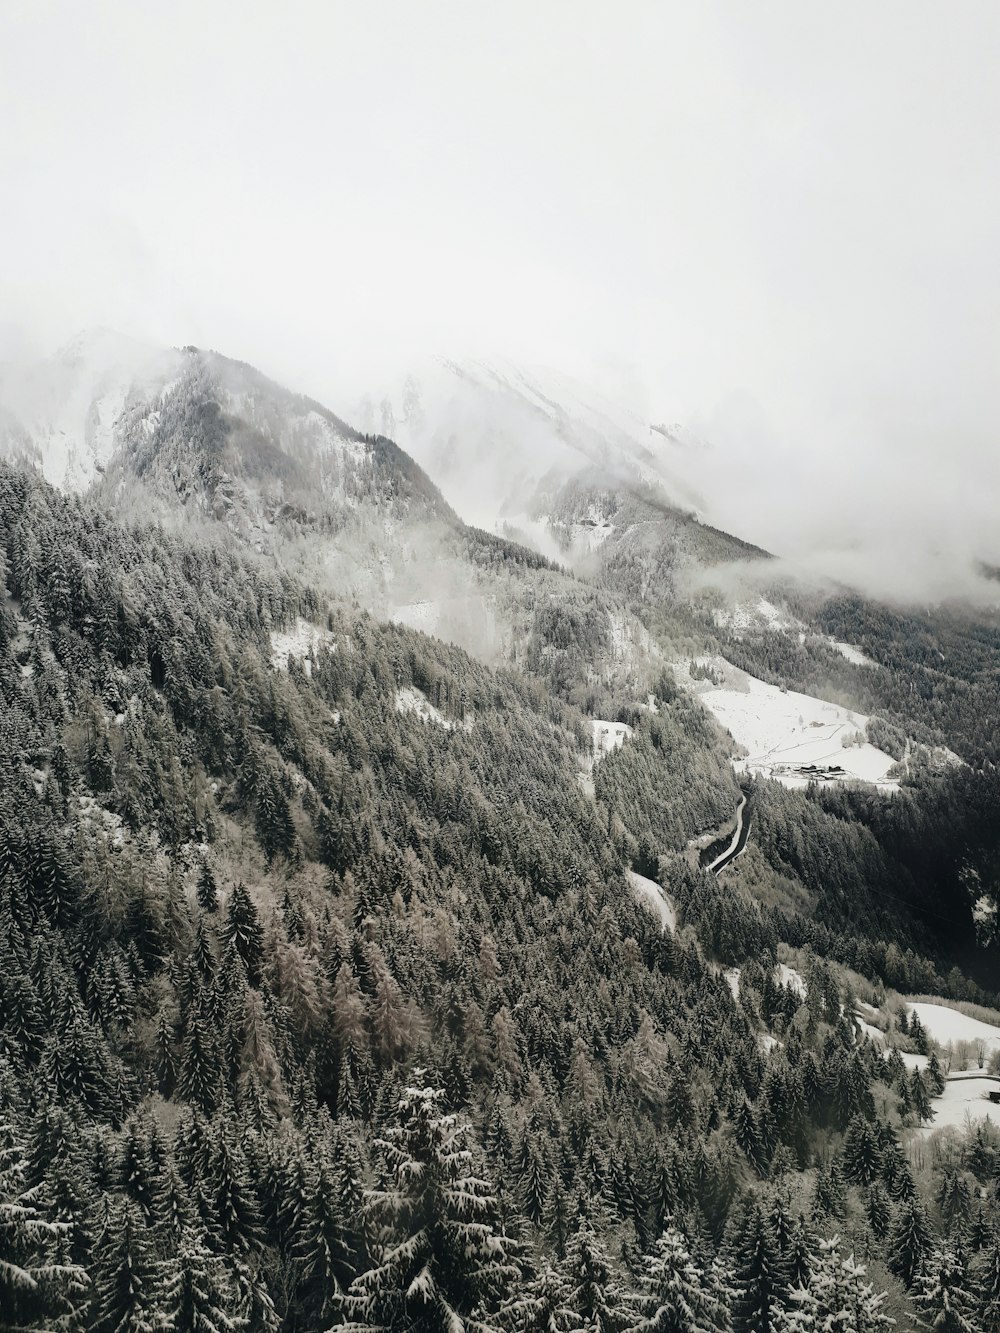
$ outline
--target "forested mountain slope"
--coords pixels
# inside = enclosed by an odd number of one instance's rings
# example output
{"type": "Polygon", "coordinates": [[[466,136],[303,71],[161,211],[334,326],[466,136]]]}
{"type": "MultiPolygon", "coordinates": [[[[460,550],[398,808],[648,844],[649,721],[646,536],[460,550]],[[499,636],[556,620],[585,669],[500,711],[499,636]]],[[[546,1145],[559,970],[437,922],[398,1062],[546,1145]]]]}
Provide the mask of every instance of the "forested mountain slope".
{"type": "MultiPolygon", "coordinates": [[[[938,1088],[937,1062],[916,1070],[854,1021],[861,1000],[897,1013],[887,986],[984,1002],[992,997],[951,966],[966,941],[937,936],[923,915],[930,887],[914,836],[964,810],[962,849],[940,837],[949,894],[988,874],[990,788],[972,768],[878,806],[862,793],[789,793],[758,783],[754,848],[723,880],[697,868],[689,842],[724,827],[739,796],[726,740],[627,615],[620,590],[576,580],[523,548],[461,525],[405,454],[360,435],[234,364],[188,352],[186,378],[123,423],[120,449],[94,494],[63,496],[27,468],[0,465],[0,1121],[0,1221],[3,1319],[29,1328],[57,1318],[84,1330],[205,1327],[286,1328],[441,1326],[449,1315],[509,1330],[643,1327],[679,1282],[710,1328],[758,1329],[761,1302],[781,1328],[800,1283],[820,1310],[831,1281],[861,1281],[822,1239],[837,1234],[866,1261],[898,1316],[940,1300],[932,1276],[988,1317],[1000,1143],[987,1127],[952,1153],[918,1163],[904,1146],[938,1088]],[[510,668],[490,666],[441,639],[374,618],[302,572],[361,521],[396,537],[423,525],[506,595],[529,631],[510,668]],[[636,897],[634,873],[659,878],[680,918],[673,934],[636,897]],[[622,746],[595,757],[594,716],[624,727],[622,746]]],[[[680,625],[693,634],[700,612],[680,609],[680,625]]]]}

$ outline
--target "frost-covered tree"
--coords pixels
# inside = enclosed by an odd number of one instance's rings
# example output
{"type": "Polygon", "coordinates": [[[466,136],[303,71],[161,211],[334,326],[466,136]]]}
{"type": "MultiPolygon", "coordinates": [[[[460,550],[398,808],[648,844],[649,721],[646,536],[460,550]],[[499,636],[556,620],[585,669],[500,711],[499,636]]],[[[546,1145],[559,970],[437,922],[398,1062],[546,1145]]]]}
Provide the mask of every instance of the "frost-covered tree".
{"type": "Polygon", "coordinates": [[[632,1326],[632,1333],[721,1333],[732,1328],[729,1308],[717,1284],[692,1257],[684,1237],[674,1225],[668,1225],[651,1252],[643,1258],[637,1306],[642,1318],[632,1326]]]}
{"type": "Polygon", "coordinates": [[[938,1333],[980,1333],[980,1326],[974,1317],[974,1304],[965,1267],[951,1248],[934,1249],[914,1283],[914,1302],[920,1315],[922,1326],[938,1333]]]}
{"type": "Polygon", "coordinates": [[[163,1326],[173,1333],[236,1333],[246,1327],[246,1320],[232,1314],[235,1304],[235,1298],[230,1277],[221,1258],[211,1253],[196,1234],[190,1232],[183,1235],[175,1258],[168,1263],[160,1303],[163,1314],[163,1326]]]}
{"type": "Polygon", "coordinates": [[[877,1291],[866,1279],[866,1269],[851,1256],[844,1258],[839,1254],[839,1238],[821,1241],[812,1258],[808,1283],[791,1289],[789,1308],[780,1312],[775,1324],[776,1333],[880,1333],[893,1327],[896,1322],[882,1310],[887,1293],[877,1291]]]}
{"type": "Polygon", "coordinates": [[[51,1327],[53,1320],[67,1313],[85,1288],[87,1279],[81,1267],[56,1261],[60,1240],[69,1229],[68,1224],[48,1220],[40,1205],[40,1190],[26,1188],[24,1156],[13,1125],[0,1123],[0,1328],[32,1330],[51,1327]]]}
{"type": "Polygon", "coordinates": [[[383,1187],[365,1192],[364,1211],[373,1236],[374,1266],[355,1280],[340,1302],[346,1329],[359,1333],[377,1329],[386,1333],[450,1333],[485,1333],[495,1327],[486,1311],[496,1305],[517,1273],[510,1259],[511,1242],[493,1226],[495,1202],[489,1183],[475,1173],[470,1127],[456,1115],[443,1112],[444,1090],[421,1085],[424,1070],[414,1070],[417,1083],[404,1089],[388,1136],[376,1142],[385,1159],[383,1187]]]}

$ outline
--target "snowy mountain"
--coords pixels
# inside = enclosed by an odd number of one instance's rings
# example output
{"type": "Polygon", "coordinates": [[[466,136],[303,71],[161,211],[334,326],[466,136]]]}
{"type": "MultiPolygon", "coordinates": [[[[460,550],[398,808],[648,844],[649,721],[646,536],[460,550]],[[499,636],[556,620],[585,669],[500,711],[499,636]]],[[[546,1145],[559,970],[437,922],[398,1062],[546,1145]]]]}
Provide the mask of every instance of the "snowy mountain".
{"type": "Polygon", "coordinates": [[[183,360],[181,352],[158,349],[104,329],[80,335],[48,359],[27,365],[10,363],[0,366],[0,455],[35,462],[49,481],[63,489],[81,491],[91,484],[104,470],[121,442],[120,432],[126,409],[139,400],[154,404],[180,370],[183,360]]]}
{"type": "Polygon", "coordinates": [[[519,517],[534,507],[538,490],[592,472],[613,483],[657,489],[668,502],[687,510],[700,510],[704,503],[691,476],[697,453],[706,447],[679,428],[656,427],[631,408],[558,371],[494,358],[490,361],[426,358],[373,397],[368,393],[356,403],[356,419],[365,429],[378,427],[396,438],[440,481],[448,498],[463,515],[487,528],[519,517]]]}

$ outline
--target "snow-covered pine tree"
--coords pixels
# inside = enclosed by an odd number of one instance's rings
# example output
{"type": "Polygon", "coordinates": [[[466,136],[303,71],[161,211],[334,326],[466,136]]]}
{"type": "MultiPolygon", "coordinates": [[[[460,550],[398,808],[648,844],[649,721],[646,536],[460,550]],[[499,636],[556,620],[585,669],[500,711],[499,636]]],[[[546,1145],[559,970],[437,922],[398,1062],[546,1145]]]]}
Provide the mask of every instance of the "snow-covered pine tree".
{"type": "Polygon", "coordinates": [[[186,1232],[181,1239],[176,1256],[166,1264],[167,1273],[159,1303],[162,1310],[163,1326],[173,1333],[237,1333],[247,1327],[246,1320],[231,1313],[236,1303],[232,1280],[221,1258],[211,1253],[194,1232],[186,1232]]]}
{"type": "Polygon", "coordinates": [[[578,1323],[577,1313],[569,1305],[569,1291],[565,1275],[546,1265],[534,1278],[520,1285],[515,1295],[505,1302],[498,1312],[497,1319],[502,1328],[512,1333],[569,1333],[578,1323]]]}
{"type": "Polygon", "coordinates": [[[160,1321],[156,1303],[159,1273],[150,1234],[135,1203],[125,1202],[108,1211],[97,1249],[91,1333],[156,1333],[160,1321]]]}
{"type": "Polygon", "coordinates": [[[52,1321],[70,1310],[86,1286],[86,1276],[80,1267],[55,1262],[54,1251],[69,1225],[46,1219],[39,1205],[39,1190],[26,1188],[24,1156],[20,1141],[13,1125],[4,1122],[0,1127],[0,1327],[29,1330],[52,1327],[52,1321]]]}
{"type": "Polygon", "coordinates": [[[790,1294],[790,1307],[779,1312],[774,1326],[777,1333],[879,1333],[894,1327],[895,1321],[882,1310],[887,1293],[877,1291],[866,1279],[866,1269],[851,1256],[844,1258],[839,1254],[839,1238],[821,1241],[811,1259],[809,1280],[806,1285],[793,1288],[790,1294]]]}
{"type": "Polygon", "coordinates": [[[415,1084],[404,1089],[386,1138],[376,1141],[385,1158],[383,1188],[366,1191],[364,1209],[373,1234],[374,1267],[359,1276],[340,1300],[346,1333],[462,1333],[491,1333],[495,1327],[485,1309],[498,1303],[518,1273],[510,1260],[511,1242],[493,1227],[494,1200],[489,1182],[474,1174],[470,1126],[455,1115],[443,1113],[444,1089],[422,1086],[424,1070],[414,1070],[415,1084]]]}
{"type": "Polygon", "coordinates": [[[717,1289],[718,1284],[709,1278],[692,1257],[683,1235],[673,1224],[667,1226],[651,1253],[644,1257],[637,1305],[642,1318],[632,1326],[631,1333],[723,1333],[732,1328],[729,1308],[717,1289]]]}
{"type": "Polygon", "coordinates": [[[616,1266],[603,1242],[604,1227],[599,1235],[589,1215],[584,1216],[568,1243],[566,1257],[561,1267],[568,1283],[568,1304],[575,1313],[573,1333],[620,1333],[634,1319],[634,1312],[616,1266]]]}
{"type": "Polygon", "coordinates": [[[964,1264],[958,1258],[953,1249],[942,1247],[933,1251],[914,1281],[914,1302],[920,1315],[922,1326],[938,1333],[981,1333],[980,1326],[975,1320],[974,1305],[964,1264]]]}

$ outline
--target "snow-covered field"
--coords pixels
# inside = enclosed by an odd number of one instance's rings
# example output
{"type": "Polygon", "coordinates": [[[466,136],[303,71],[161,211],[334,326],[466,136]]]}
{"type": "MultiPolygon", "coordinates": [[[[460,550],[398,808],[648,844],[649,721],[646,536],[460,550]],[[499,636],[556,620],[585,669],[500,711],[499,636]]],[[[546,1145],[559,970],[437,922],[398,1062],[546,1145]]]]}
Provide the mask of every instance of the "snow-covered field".
{"type": "Polygon", "coordinates": [[[627,873],[629,881],[640,902],[651,910],[660,919],[661,929],[672,933],[676,932],[677,920],[676,908],[672,899],[658,883],[630,870],[627,873]]]}
{"type": "Polygon", "coordinates": [[[868,719],[863,715],[808,695],[770,685],[732,666],[720,657],[700,659],[699,664],[712,670],[720,681],[691,679],[687,663],[674,666],[680,682],[694,692],[748,755],[734,762],[735,769],[771,777],[790,787],[805,787],[810,780],[863,781],[886,791],[898,790],[898,781],[887,776],[894,760],[866,741],[843,744],[863,735],[868,719]]]}
{"type": "Polygon", "coordinates": [[[928,1035],[942,1046],[956,1046],[963,1042],[975,1048],[981,1046],[986,1060],[994,1053],[1000,1051],[1000,1023],[995,1025],[970,1017],[944,1005],[926,1002],[908,1004],[909,1012],[918,1016],[928,1035]]]}
{"type": "Polygon", "coordinates": [[[473,723],[471,717],[466,717],[463,723],[459,724],[446,717],[427,698],[422,692],[412,686],[397,689],[395,696],[395,707],[398,712],[415,714],[424,721],[431,722],[448,730],[453,730],[459,726],[466,731],[471,730],[473,723]]]}
{"type": "Polygon", "coordinates": [[[785,987],[791,987],[803,1000],[806,995],[806,984],[804,979],[798,971],[783,963],[779,963],[775,970],[775,978],[778,984],[785,987]]]}
{"type": "Polygon", "coordinates": [[[991,1102],[988,1098],[989,1091],[1000,1090],[1000,1079],[986,1076],[969,1078],[949,1079],[941,1096],[933,1098],[934,1119],[914,1132],[925,1138],[942,1128],[953,1127],[960,1130],[969,1125],[988,1119],[1000,1128],[1000,1106],[991,1102]]]}
{"type": "Polygon", "coordinates": [[[441,603],[436,600],[423,600],[399,607],[392,611],[389,618],[393,622],[430,635],[436,635],[441,617],[441,603]]]}
{"type": "Polygon", "coordinates": [[[871,667],[875,665],[873,661],[857,648],[847,643],[830,638],[828,641],[833,648],[849,661],[856,665],[871,667]]]}
{"type": "Polygon", "coordinates": [[[272,665],[279,670],[287,670],[289,656],[302,660],[304,672],[311,677],[312,661],[321,647],[334,647],[335,635],[328,630],[323,629],[300,617],[290,631],[272,631],[270,635],[271,655],[272,665]]]}
{"type": "Polygon", "coordinates": [[[595,719],[591,722],[593,737],[593,750],[595,760],[600,758],[618,748],[623,744],[626,737],[631,736],[633,729],[627,724],[595,719]]]}

